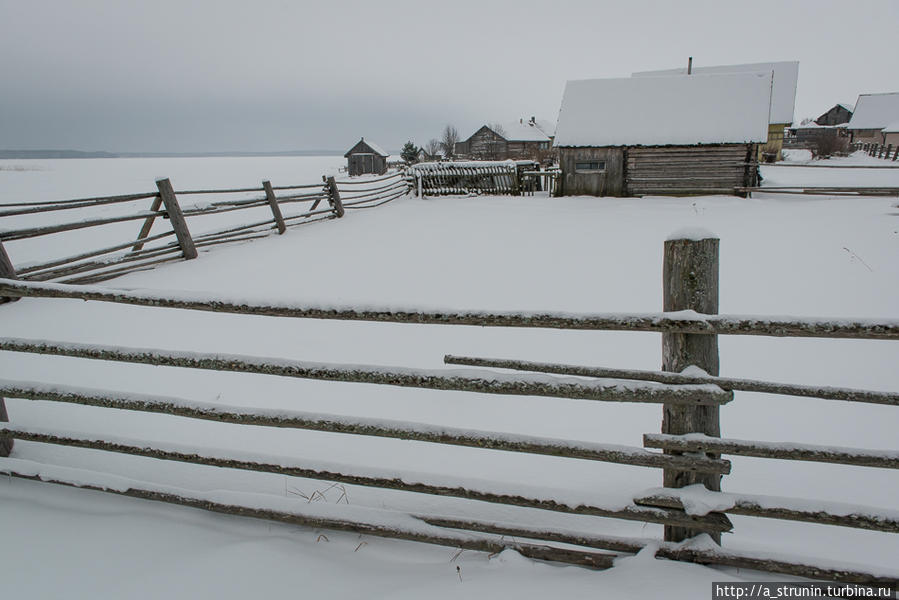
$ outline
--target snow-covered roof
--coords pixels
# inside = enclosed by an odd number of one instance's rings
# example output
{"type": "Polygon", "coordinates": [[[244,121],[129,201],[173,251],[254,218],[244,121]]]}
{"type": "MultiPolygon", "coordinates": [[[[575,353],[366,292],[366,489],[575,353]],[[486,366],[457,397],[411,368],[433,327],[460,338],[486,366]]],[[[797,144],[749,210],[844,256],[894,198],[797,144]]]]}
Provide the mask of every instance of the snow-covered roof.
{"type": "Polygon", "coordinates": [[[837,103],[839,104],[837,105],[842,107],[849,112],[854,112],[855,106],[854,104],[846,103],[837,103]]]}
{"type": "Polygon", "coordinates": [[[864,94],[859,96],[854,113],[847,127],[851,129],[881,129],[899,119],[899,92],[892,93],[864,94]]]}
{"type": "MultiPolygon", "coordinates": [[[[516,121],[503,123],[499,123],[495,125],[485,125],[490,129],[502,137],[507,141],[549,142],[551,133],[547,133],[547,128],[551,131],[555,128],[550,126],[548,121],[538,119],[536,124],[531,124],[527,119],[521,119],[516,121]],[[543,123],[544,127],[539,126],[543,123]]],[[[485,126],[481,126],[465,140],[469,139],[485,126]]]]}
{"type": "Polygon", "coordinates": [[[887,126],[882,129],[883,133],[899,133],[899,120],[898,120],[891,123],[887,126]]]}
{"type": "Polygon", "coordinates": [[[568,81],[564,92],[555,139],[555,146],[691,145],[698,144],[765,142],[767,137],[771,74],[744,73],[721,75],[696,75],[688,77],[649,77],[568,81]]]}
{"type": "Polygon", "coordinates": [[[351,150],[344,155],[346,157],[360,144],[365,144],[375,153],[386,158],[389,156],[389,153],[385,151],[378,145],[370,141],[364,140],[364,136],[360,141],[355,144],[351,150]]]}
{"type": "MultiPolygon", "coordinates": [[[[792,123],[793,119],[796,93],[798,80],[799,61],[787,61],[785,62],[757,63],[700,67],[693,67],[692,74],[715,74],[761,72],[773,72],[773,91],[771,99],[771,111],[769,123],[792,123]]],[[[686,75],[687,68],[666,70],[638,72],[631,75],[634,77],[686,75]]]]}

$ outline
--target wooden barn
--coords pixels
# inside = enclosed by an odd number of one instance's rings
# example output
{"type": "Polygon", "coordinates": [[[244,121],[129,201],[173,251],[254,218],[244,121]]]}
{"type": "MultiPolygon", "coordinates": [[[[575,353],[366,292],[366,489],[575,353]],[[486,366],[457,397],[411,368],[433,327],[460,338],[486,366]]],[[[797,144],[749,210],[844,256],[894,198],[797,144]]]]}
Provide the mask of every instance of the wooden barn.
{"type": "Polygon", "coordinates": [[[846,126],[851,136],[851,143],[865,143],[884,144],[887,136],[882,130],[899,120],[899,93],[876,93],[859,95],[852,118],[846,126]]]}
{"type": "Polygon", "coordinates": [[[766,143],[759,146],[759,160],[781,160],[785,129],[793,124],[795,99],[798,82],[799,61],[786,61],[784,62],[756,63],[685,68],[668,70],[633,73],[633,77],[655,76],[700,75],[749,73],[766,73],[771,75],[771,87],[769,123],[766,143]]]}
{"type": "Polygon", "coordinates": [[[376,144],[367,142],[362,137],[359,142],[354,146],[344,155],[348,160],[348,174],[352,176],[366,174],[383,174],[388,170],[387,161],[389,154],[382,149],[376,144]]]}
{"type": "Polygon", "coordinates": [[[757,185],[757,146],[767,141],[771,74],[748,73],[741,74],[582,80],[567,82],[554,141],[560,155],[561,181],[556,193],[563,195],[623,196],[661,195],[734,194],[736,188],[757,185]]]}
{"type": "Polygon", "coordinates": [[[477,160],[536,159],[549,152],[552,142],[551,133],[547,133],[547,124],[532,117],[528,120],[520,119],[514,122],[482,126],[468,138],[456,144],[455,154],[477,160]]]}
{"type": "Polygon", "coordinates": [[[845,124],[850,121],[854,111],[854,106],[849,104],[839,103],[818,117],[815,121],[816,124],[824,126],[833,126],[845,124]]]}

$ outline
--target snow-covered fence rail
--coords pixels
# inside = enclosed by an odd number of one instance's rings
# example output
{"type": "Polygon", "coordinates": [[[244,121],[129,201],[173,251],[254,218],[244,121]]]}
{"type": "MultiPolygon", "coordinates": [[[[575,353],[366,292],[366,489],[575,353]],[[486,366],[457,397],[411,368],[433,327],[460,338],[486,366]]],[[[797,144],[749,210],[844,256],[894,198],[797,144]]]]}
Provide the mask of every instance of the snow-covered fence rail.
{"type": "MultiPolygon", "coordinates": [[[[703,533],[715,540],[733,528],[728,514],[899,533],[899,510],[720,491],[720,480],[732,467],[721,455],[823,462],[870,468],[899,469],[899,452],[721,438],[719,410],[734,398],[734,391],[785,395],[897,406],[899,394],[892,392],[778,383],[718,376],[717,334],[899,340],[899,321],[748,317],[717,315],[718,239],[695,239],[672,239],[665,243],[663,277],[664,313],[638,314],[493,313],[257,303],[185,293],[171,294],[0,279],[0,296],[65,298],[226,313],[387,322],[571,329],[649,331],[662,332],[663,360],[662,371],[642,371],[446,355],[445,363],[528,371],[516,374],[470,370],[423,369],[302,362],[280,359],[0,337],[0,351],[354,383],[518,396],[543,396],[606,402],[659,403],[663,408],[662,432],[644,434],[643,448],[459,429],[415,423],[221,405],[179,399],[33,382],[0,381],[0,396],[168,415],[226,423],[320,431],[598,461],[663,470],[664,488],[641,491],[623,502],[598,501],[595,496],[435,475],[312,462],[295,458],[74,433],[12,422],[0,430],[0,454],[9,454],[15,439],[175,461],[465,499],[591,517],[613,518],[665,524],[665,542],[658,543],[658,556],[854,583],[893,582],[899,575],[787,557],[727,551],[709,544],[674,544],[703,533]]],[[[579,545],[577,550],[547,547],[533,556],[603,568],[612,560],[592,549],[633,552],[646,546],[648,541],[478,520],[415,515],[376,517],[347,506],[346,519],[323,518],[315,509],[263,510],[183,490],[174,493],[146,483],[126,481],[110,486],[54,465],[40,465],[14,457],[0,463],[0,472],[225,512],[472,548],[503,546],[503,540],[471,537],[473,532],[579,545]]],[[[363,205],[381,202],[404,189],[389,177],[376,182],[376,190],[349,191],[356,182],[329,182],[329,187],[345,186],[337,193],[363,205]],[[378,202],[368,194],[385,193],[378,202]]],[[[0,421],[10,420],[0,399],[0,421]]]]}
{"type": "Polygon", "coordinates": [[[419,196],[479,194],[508,195],[520,195],[522,191],[523,173],[527,171],[534,171],[539,168],[539,164],[532,161],[508,161],[432,162],[419,163],[412,166],[407,172],[410,180],[419,196]]]}
{"type": "Polygon", "coordinates": [[[336,182],[333,177],[322,177],[322,183],[276,186],[265,180],[260,187],[217,189],[174,190],[169,179],[157,180],[157,192],[70,200],[5,204],[0,217],[15,217],[78,209],[87,210],[151,199],[150,209],[98,217],[94,209],[86,219],[11,229],[0,229],[0,254],[8,265],[0,266],[0,276],[32,281],[53,281],[84,284],[107,280],[132,271],[144,269],[169,261],[196,258],[198,248],[262,238],[276,231],[281,235],[291,226],[344,216],[344,208],[364,208],[384,204],[407,193],[409,186],[401,172],[383,178],[336,182]],[[144,221],[136,238],[39,263],[12,266],[3,244],[42,236],[122,223],[129,221],[144,221]],[[192,234],[187,222],[200,217],[211,217],[244,210],[256,219],[249,222],[228,221],[228,225],[192,234]],[[150,234],[159,216],[169,220],[171,230],[150,234]],[[283,212],[298,203],[312,204],[288,214],[283,212]],[[192,203],[184,202],[183,197],[202,197],[192,203]],[[327,202],[326,208],[318,208],[323,201],[327,202]],[[202,196],[213,196],[211,200],[203,200],[202,196]],[[175,241],[163,240],[174,235],[175,241]]]}
{"type": "Polygon", "coordinates": [[[891,144],[859,143],[855,143],[850,146],[850,151],[863,151],[870,156],[895,161],[899,158],[899,144],[895,147],[891,144]]]}

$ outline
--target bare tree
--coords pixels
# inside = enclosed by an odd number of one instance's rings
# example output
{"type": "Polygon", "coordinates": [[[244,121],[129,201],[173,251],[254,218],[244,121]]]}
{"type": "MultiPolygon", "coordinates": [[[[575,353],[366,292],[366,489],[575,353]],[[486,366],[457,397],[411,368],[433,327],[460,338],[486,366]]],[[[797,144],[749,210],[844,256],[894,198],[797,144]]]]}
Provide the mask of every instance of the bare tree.
{"type": "Polygon", "coordinates": [[[812,152],[816,158],[827,158],[836,153],[845,153],[848,149],[848,138],[841,136],[837,130],[832,128],[828,128],[818,132],[813,144],[812,152]]]}
{"type": "Polygon", "coordinates": [[[438,154],[442,147],[441,142],[436,139],[430,139],[425,146],[425,150],[428,155],[432,158],[438,154]]]}
{"type": "Polygon", "coordinates": [[[492,123],[488,125],[488,129],[489,128],[495,133],[501,137],[506,138],[506,131],[504,127],[499,123],[492,123]]]}
{"type": "Polygon", "coordinates": [[[443,131],[440,143],[446,158],[452,158],[455,153],[455,146],[459,139],[459,135],[457,129],[451,125],[447,125],[443,131]]]}

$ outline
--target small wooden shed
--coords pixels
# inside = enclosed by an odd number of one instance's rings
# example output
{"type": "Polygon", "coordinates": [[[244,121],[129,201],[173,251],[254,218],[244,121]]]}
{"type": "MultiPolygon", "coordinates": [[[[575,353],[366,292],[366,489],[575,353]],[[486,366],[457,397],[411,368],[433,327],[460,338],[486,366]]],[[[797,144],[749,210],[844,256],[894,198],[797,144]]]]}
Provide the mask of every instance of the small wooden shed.
{"type": "Polygon", "coordinates": [[[352,176],[366,174],[384,174],[387,170],[387,161],[389,154],[372,142],[365,142],[364,137],[344,155],[348,160],[348,174],[352,176]]]}
{"type": "Polygon", "coordinates": [[[565,88],[555,140],[560,156],[561,179],[557,194],[564,195],[627,196],[658,195],[733,194],[736,188],[757,185],[757,146],[767,141],[771,74],[747,73],[720,75],[694,75],[687,77],[652,77],[569,81],[565,88]]]}
{"type": "Polygon", "coordinates": [[[851,143],[865,143],[884,144],[886,139],[883,130],[899,119],[899,92],[887,93],[861,94],[858,98],[852,118],[846,126],[851,136],[851,143]]]}

